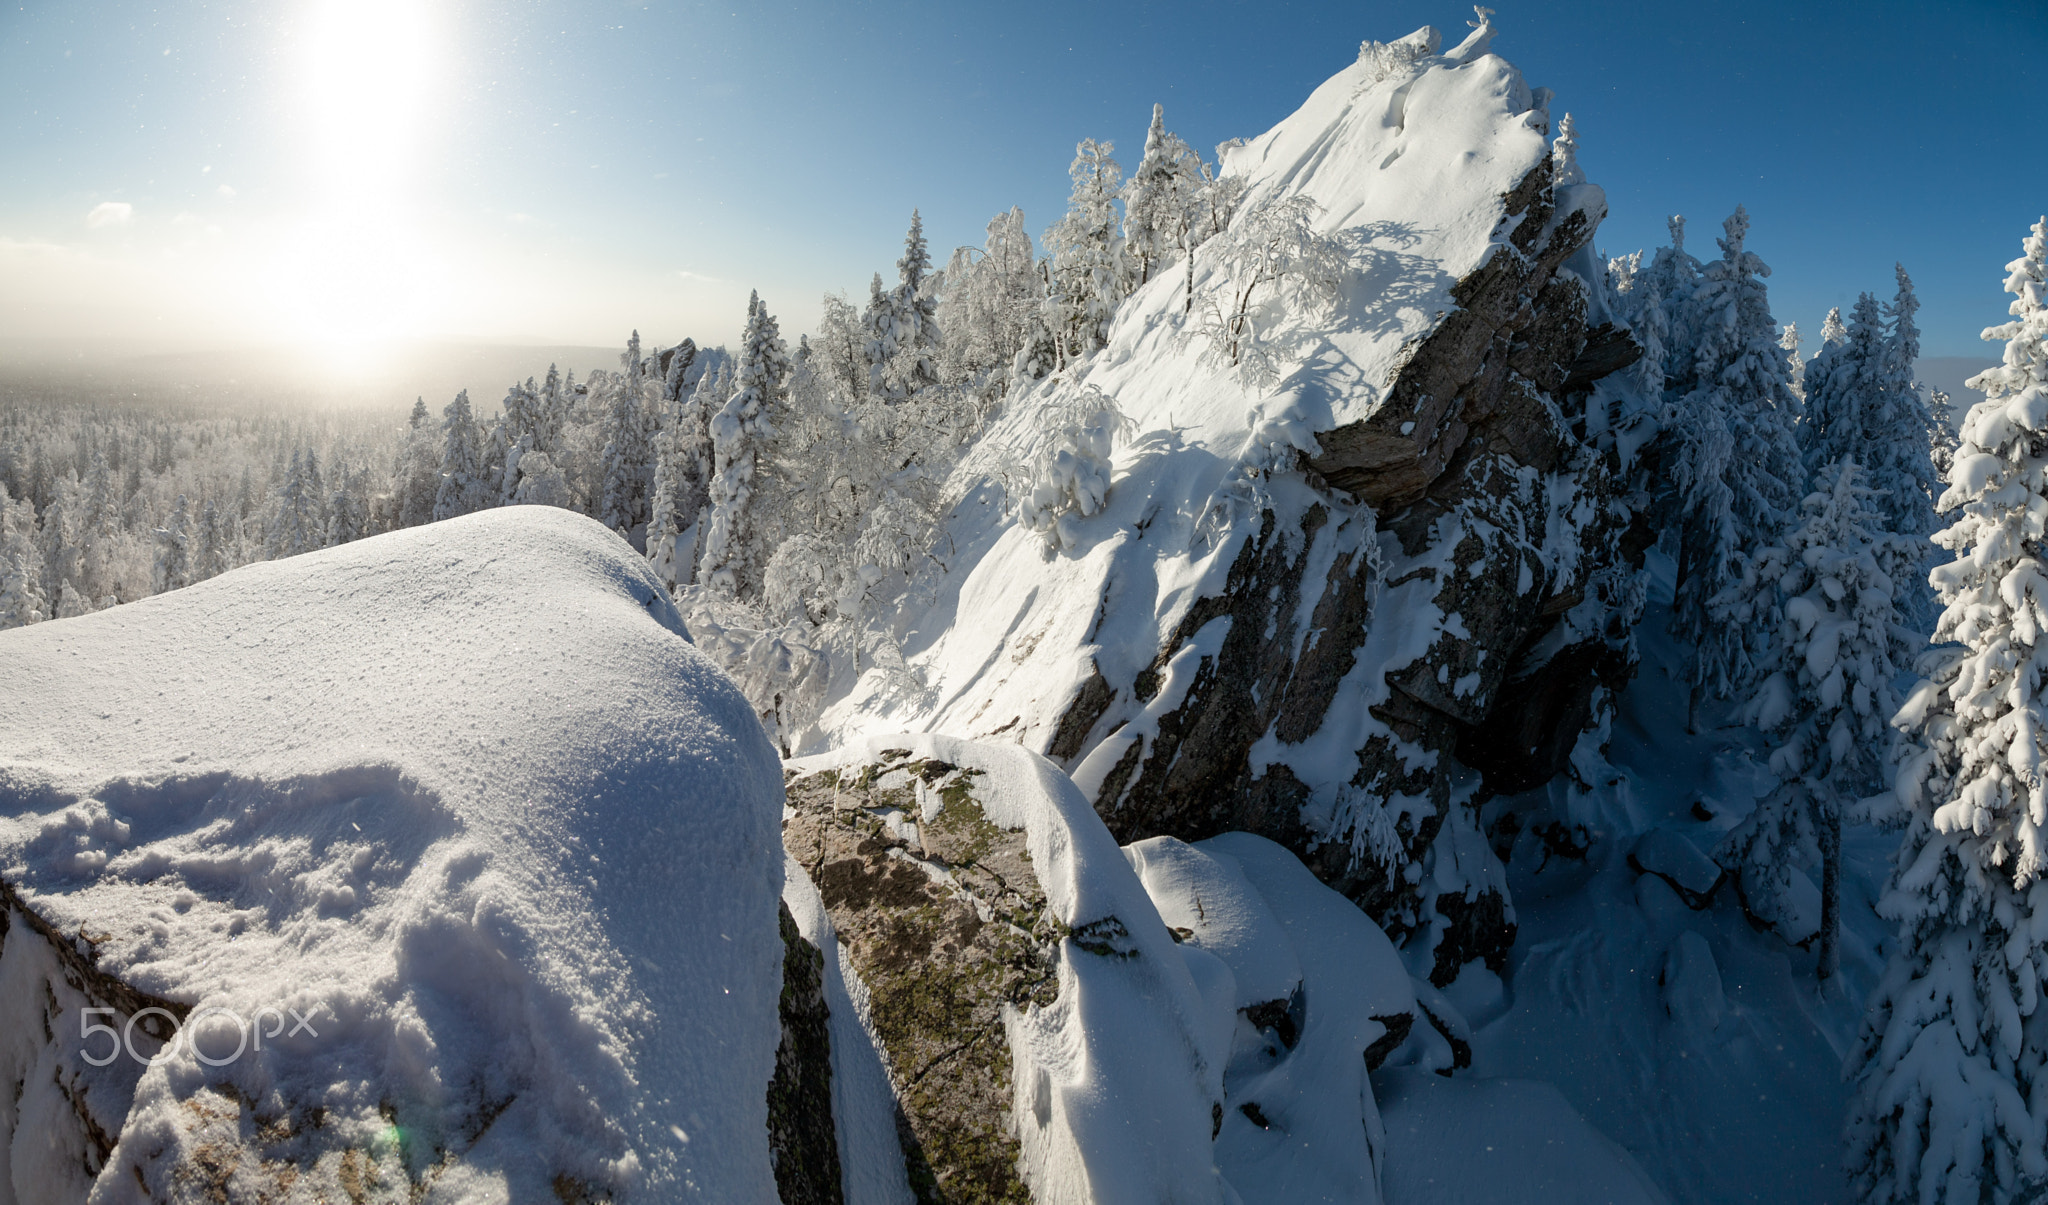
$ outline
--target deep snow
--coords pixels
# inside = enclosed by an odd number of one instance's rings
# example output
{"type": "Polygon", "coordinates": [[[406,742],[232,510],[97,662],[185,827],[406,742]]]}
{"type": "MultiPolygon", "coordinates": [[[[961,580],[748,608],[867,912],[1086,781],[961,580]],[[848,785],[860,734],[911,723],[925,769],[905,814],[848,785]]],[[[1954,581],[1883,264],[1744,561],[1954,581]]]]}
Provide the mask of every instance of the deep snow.
{"type": "Polygon", "coordinates": [[[1862,825],[1844,832],[1842,975],[1823,992],[1815,985],[1814,955],[1746,919],[1731,881],[1721,883],[1705,910],[1693,911],[1661,878],[1636,873],[1627,862],[1638,835],[1663,827],[1707,852],[1773,784],[1756,736],[1707,708],[1698,736],[1686,734],[1683,651],[1663,632],[1671,593],[1671,563],[1652,552],[1650,604],[1638,633],[1644,664],[1620,697],[1609,752],[1613,771],[1582,793],[1563,778],[1511,806],[1585,826],[1594,841],[1583,863],[1544,852],[1526,827],[1508,867],[1520,928],[1505,983],[1475,965],[1449,990],[1474,1026],[1474,1074],[1548,1081],[1602,1133],[1626,1148],[1675,1203],[1849,1201],[1841,1160],[1848,1092],[1841,1070],[1893,931],[1872,909],[1897,838],[1862,825]]]}
{"type": "MultiPolygon", "coordinates": [[[[515,506],[265,564],[107,612],[0,633],[0,873],[66,935],[86,931],[99,967],[153,994],[253,1020],[261,1010],[298,1010],[314,1028],[209,1069],[188,1042],[146,1073],[124,1056],[101,1073],[99,1104],[123,1127],[102,1190],[162,1185],[169,1165],[224,1137],[268,1158],[320,1163],[292,1191],[305,1198],[348,1174],[413,1179],[434,1200],[544,1200],[557,1179],[646,1198],[773,1202],[765,1101],[778,1033],[781,768],[746,701],[683,637],[680,619],[638,555],[597,523],[555,508],[515,506]],[[285,1138],[251,1140],[262,1117],[287,1117],[285,1138]]],[[[222,1060],[236,1047],[236,1024],[218,1015],[203,1027],[200,1051],[222,1060]]],[[[50,1199],[49,1184],[14,1183],[21,1201],[50,1199]]],[[[13,1137],[26,1150],[44,1133],[31,1116],[13,1137]]],[[[54,1037],[74,1064],[81,1041],[66,1028],[54,1037]]],[[[245,1188],[264,1181],[251,1155],[237,1174],[245,1188]]]]}

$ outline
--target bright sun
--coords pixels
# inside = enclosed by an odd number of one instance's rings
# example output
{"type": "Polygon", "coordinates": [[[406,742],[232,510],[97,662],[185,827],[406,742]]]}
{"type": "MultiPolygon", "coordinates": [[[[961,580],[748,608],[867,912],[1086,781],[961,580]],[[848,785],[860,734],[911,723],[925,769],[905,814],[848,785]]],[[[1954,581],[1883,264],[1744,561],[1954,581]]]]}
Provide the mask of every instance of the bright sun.
{"type": "Polygon", "coordinates": [[[312,202],[296,232],[271,265],[272,294],[290,325],[334,360],[358,366],[372,347],[420,333],[438,308],[441,290],[439,259],[420,229],[421,159],[443,99],[435,86],[438,37],[433,7],[418,0],[314,0],[300,26],[300,46],[295,65],[300,117],[293,123],[305,156],[312,202]]]}

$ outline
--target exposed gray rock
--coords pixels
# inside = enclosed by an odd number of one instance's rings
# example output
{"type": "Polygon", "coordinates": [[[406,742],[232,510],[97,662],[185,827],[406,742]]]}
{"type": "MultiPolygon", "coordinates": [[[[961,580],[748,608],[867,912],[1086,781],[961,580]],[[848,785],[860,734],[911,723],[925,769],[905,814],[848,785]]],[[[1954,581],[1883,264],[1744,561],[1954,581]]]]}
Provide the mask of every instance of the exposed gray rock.
{"type": "MultiPolygon", "coordinates": [[[[1230,630],[1149,742],[1133,742],[1103,781],[1095,803],[1121,843],[1164,834],[1191,840],[1238,828],[1282,842],[1399,937],[1430,927],[1440,932],[1432,979],[1444,983],[1473,957],[1500,969],[1515,928],[1498,883],[1467,877],[1465,891],[1439,891],[1431,851],[1454,808],[1472,810],[1487,793],[1527,789],[1563,770],[1582,732],[1595,725],[1599,689],[1616,690],[1634,671],[1630,627],[1641,605],[1634,579],[1649,533],[1619,457],[1588,420],[1594,383],[1640,356],[1626,332],[1604,322],[1589,329],[1588,285],[1561,266],[1584,250],[1600,215],[1571,206],[1559,217],[1546,161],[1506,197],[1505,246],[1451,290],[1459,307],[1412,347],[1370,417],[1316,435],[1323,452],[1306,463],[1314,476],[1372,505],[1381,535],[1321,563],[1303,553],[1328,524],[1371,524],[1371,517],[1311,507],[1295,531],[1281,531],[1272,510],[1235,560],[1223,592],[1197,602],[1123,700],[1098,674],[1062,715],[1048,753],[1068,757],[1109,735],[1096,729],[1151,697],[1166,666],[1215,617],[1230,616],[1230,630]],[[1399,856],[1360,857],[1364,833],[1320,831],[1302,818],[1309,791],[1282,765],[1255,774],[1248,754],[1263,736],[1298,743],[1319,729],[1370,630],[1382,591],[1418,581],[1433,586],[1435,607],[1455,618],[1418,658],[1387,666],[1388,697],[1372,710],[1388,734],[1369,738],[1353,785],[1365,798],[1422,800],[1394,820],[1399,856]],[[1304,594],[1313,600],[1309,640],[1295,622],[1304,594]],[[1480,790],[1461,787],[1464,766],[1482,773],[1480,790]]],[[[1476,815],[1465,814],[1456,827],[1476,832],[1476,815]]]]}

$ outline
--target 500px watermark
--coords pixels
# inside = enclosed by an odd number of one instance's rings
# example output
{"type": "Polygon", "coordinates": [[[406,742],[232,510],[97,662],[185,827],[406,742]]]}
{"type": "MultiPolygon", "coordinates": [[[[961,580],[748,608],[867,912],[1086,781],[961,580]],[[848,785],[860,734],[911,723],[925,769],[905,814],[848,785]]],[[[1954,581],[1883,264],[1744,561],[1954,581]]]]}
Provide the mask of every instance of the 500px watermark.
{"type": "MultiPolygon", "coordinates": [[[[260,1008],[249,1022],[230,1009],[207,1007],[181,1020],[166,1008],[151,1006],[135,1012],[121,1028],[92,1020],[97,1013],[116,1019],[118,1009],[99,1007],[81,1010],[81,1059],[93,1066],[108,1066],[125,1052],[131,1059],[152,1067],[176,1057],[181,1046],[189,1043],[193,1056],[205,1065],[218,1067],[232,1064],[250,1049],[261,1051],[265,1039],[292,1038],[303,1032],[319,1037],[309,1017],[294,1009],[260,1008]],[[132,1040],[138,1022],[154,1013],[164,1018],[172,1034],[155,1054],[147,1057],[136,1049],[132,1040]],[[206,1036],[211,1044],[224,1044],[231,1030],[236,1042],[232,1051],[222,1056],[202,1048],[197,1031],[202,1022],[219,1019],[227,1023],[206,1026],[206,1036]],[[92,1039],[103,1032],[112,1044],[103,1057],[95,1057],[90,1045],[92,1039]],[[275,1023],[267,1031],[264,1026],[266,1019],[275,1023]]],[[[145,1038],[161,1040],[145,1025],[145,1038]]]]}

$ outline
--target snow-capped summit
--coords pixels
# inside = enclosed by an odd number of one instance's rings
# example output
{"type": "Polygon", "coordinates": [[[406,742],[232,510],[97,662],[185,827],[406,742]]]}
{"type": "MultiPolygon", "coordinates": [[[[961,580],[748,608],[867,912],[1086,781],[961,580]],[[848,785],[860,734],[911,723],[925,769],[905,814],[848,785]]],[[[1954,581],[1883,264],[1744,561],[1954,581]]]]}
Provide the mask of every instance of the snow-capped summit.
{"type": "MultiPolygon", "coordinates": [[[[1634,447],[1615,449],[1616,394],[1599,380],[1635,357],[1634,344],[1608,319],[1611,290],[1589,244],[1606,205],[1595,184],[1552,184],[1556,161],[1581,182],[1570,145],[1553,149],[1548,95],[1492,50],[1485,22],[1448,54],[1432,29],[1386,44],[1371,42],[1272,131],[1222,152],[1222,179],[1242,186],[1229,227],[1126,299],[1096,356],[1015,394],[954,476],[949,566],[896,621],[905,660],[844,680],[805,747],[827,747],[867,732],[909,728],[1017,741],[1067,766],[1121,840],[1249,828],[1292,848],[1398,932],[1442,924],[1437,893],[1500,899],[1497,872],[1480,853],[1434,856],[1431,840],[1478,842],[1465,806],[1475,780],[1449,756],[1491,714],[1515,662],[1522,682],[1567,651],[1572,668],[1542,708],[1517,710],[1528,732],[1484,744],[1500,753],[1486,773],[1544,779],[1563,761],[1615,667],[1602,616],[1629,599],[1595,588],[1631,515],[1619,475],[1634,447]],[[1052,484],[1024,482],[1019,520],[1016,465],[1030,464],[1049,439],[1069,441],[1046,464],[1052,484]]],[[[1476,957],[1513,928],[1486,923],[1492,937],[1453,940],[1445,957],[1476,957]]]]}

